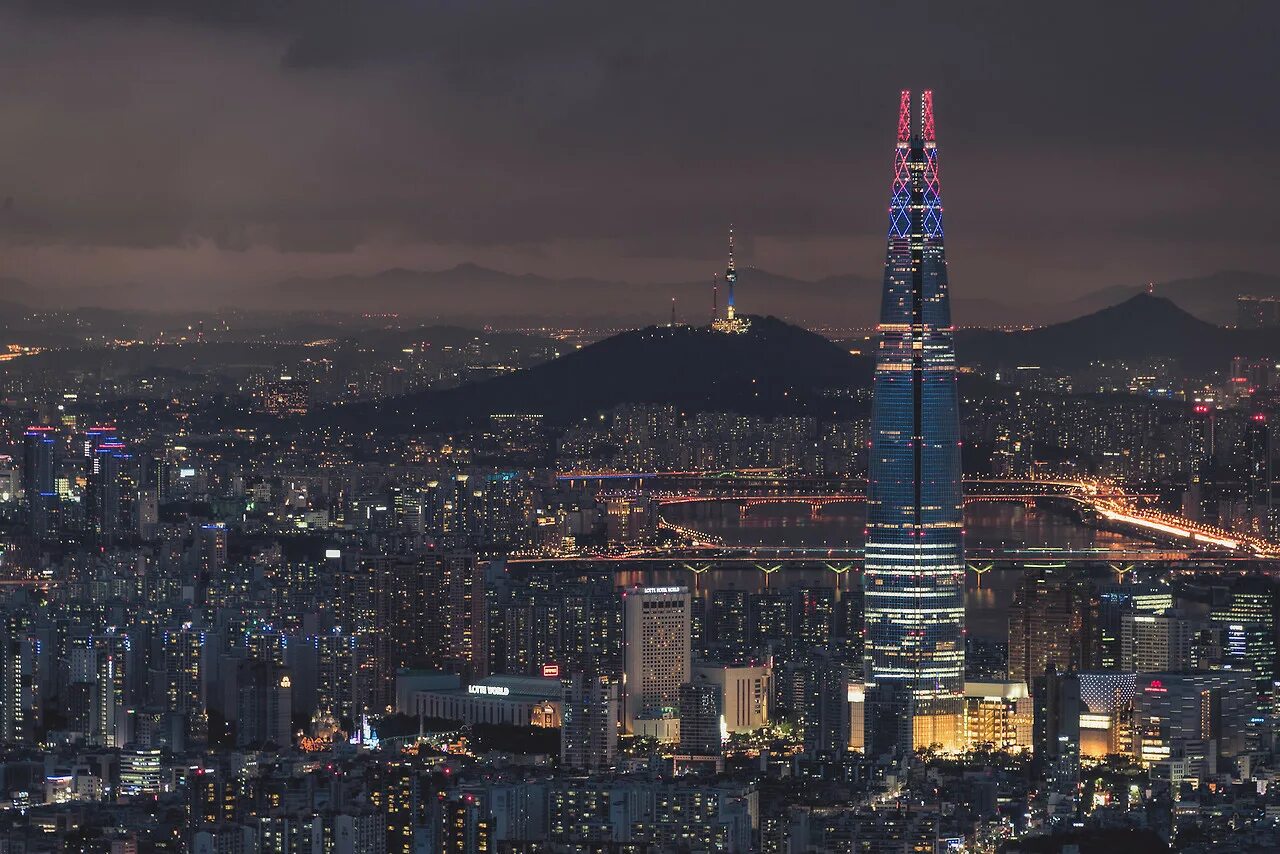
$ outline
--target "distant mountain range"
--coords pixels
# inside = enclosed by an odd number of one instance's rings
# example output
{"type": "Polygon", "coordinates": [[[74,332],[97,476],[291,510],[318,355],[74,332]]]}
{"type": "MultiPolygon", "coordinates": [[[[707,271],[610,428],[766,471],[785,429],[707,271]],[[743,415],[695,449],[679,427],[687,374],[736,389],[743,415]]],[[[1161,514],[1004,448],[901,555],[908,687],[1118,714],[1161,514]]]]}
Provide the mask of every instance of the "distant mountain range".
{"type": "MultiPolygon", "coordinates": [[[[467,263],[442,271],[390,270],[372,275],[290,279],[256,297],[264,300],[282,297],[285,304],[330,309],[424,313],[466,322],[496,322],[557,316],[637,323],[667,322],[674,297],[678,319],[698,325],[711,318],[711,281],[644,284],[585,278],[558,279],[504,273],[467,263]]],[[[740,269],[736,299],[741,310],[812,326],[872,326],[878,317],[881,279],[849,274],[810,280],[798,279],[755,268],[740,269]]],[[[988,299],[954,299],[952,312],[957,325],[985,327],[1053,323],[1103,308],[1148,290],[1148,284],[1108,287],[1062,303],[1032,303],[1013,297],[1007,302],[988,299]]],[[[1211,275],[1156,284],[1153,291],[1199,318],[1220,325],[1236,323],[1235,297],[1243,293],[1280,296],[1280,276],[1225,270],[1211,275]]],[[[726,296],[722,282],[718,300],[722,309],[726,296]]]]}
{"type": "MultiPolygon", "coordinates": [[[[755,317],[746,334],[726,334],[701,326],[653,327],[619,334],[545,363],[495,379],[451,389],[329,409],[312,415],[321,422],[354,425],[378,424],[393,430],[451,427],[474,422],[496,413],[537,413],[563,425],[625,403],[666,403],[688,411],[729,411],[767,415],[797,414],[828,418],[866,412],[873,363],[870,354],[854,354],[819,335],[771,317],[755,317]]],[[[1167,299],[1141,293],[1121,303],[1064,323],[1021,332],[961,330],[956,338],[960,364],[993,368],[1029,364],[1066,369],[1078,368],[1096,360],[1170,359],[1193,371],[1225,370],[1234,355],[1280,357],[1280,336],[1269,330],[1224,329],[1196,318],[1167,299]]],[[[966,375],[961,381],[970,391],[989,385],[976,375],[966,375]]]]}
{"type": "MultiPolygon", "coordinates": [[[[328,278],[295,278],[280,283],[275,292],[261,291],[254,299],[281,304],[366,312],[396,312],[446,318],[465,323],[505,324],[570,318],[577,324],[588,318],[604,325],[630,325],[668,322],[674,299],[677,317],[683,322],[701,324],[710,321],[713,302],[712,281],[641,284],[590,278],[549,278],[528,274],[508,274],[469,263],[439,271],[394,269],[367,276],[340,276],[328,278]]],[[[879,281],[850,275],[806,281],[752,268],[739,269],[737,298],[739,307],[754,314],[777,316],[804,323],[832,322],[834,310],[843,319],[871,322],[879,299],[879,281]]],[[[721,281],[718,300],[721,312],[728,296],[721,281]]]]}
{"type": "MultiPolygon", "coordinates": [[[[679,321],[696,325],[709,321],[712,308],[712,280],[639,284],[598,278],[557,278],[503,272],[468,263],[442,270],[391,269],[367,275],[289,278],[272,286],[198,291],[209,304],[195,308],[204,312],[226,304],[242,310],[366,313],[394,313],[431,322],[507,327],[561,322],[608,327],[666,324],[674,301],[679,321]]],[[[739,310],[814,327],[870,327],[877,321],[881,286],[879,277],[847,274],[807,280],[749,267],[740,269],[737,298],[739,310]]],[[[1000,299],[954,299],[952,316],[963,328],[1048,324],[1096,311],[1148,290],[1147,283],[1104,288],[1060,302],[1031,301],[1016,293],[1000,299]]],[[[1236,323],[1235,296],[1245,293],[1280,297],[1280,276],[1242,271],[1224,271],[1209,275],[1154,284],[1154,295],[1166,297],[1196,317],[1222,326],[1236,323]]],[[[175,300],[194,298],[189,292],[160,301],[143,288],[77,290],[32,286],[14,278],[0,278],[0,307],[43,309],[95,305],[125,311],[173,309],[175,300]]],[[[722,282],[718,302],[722,311],[727,297],[722,282]]]]}

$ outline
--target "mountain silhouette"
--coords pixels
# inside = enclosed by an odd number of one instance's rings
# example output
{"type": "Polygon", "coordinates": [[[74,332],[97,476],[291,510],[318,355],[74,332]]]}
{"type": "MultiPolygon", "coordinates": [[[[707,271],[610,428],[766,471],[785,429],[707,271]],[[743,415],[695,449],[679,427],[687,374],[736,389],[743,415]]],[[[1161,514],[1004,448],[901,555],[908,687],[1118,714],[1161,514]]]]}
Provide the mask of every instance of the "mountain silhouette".
{"type": "Polygon", "coordinates": [[[1233,356],[1270,357],[1280,355],[1280,336],[1272,330],[1240,330],[1223,328],[1197,318],[1167,298],[1140,293],[1120,303],[1072,320],[1032,330],[1009,332],[968,330],[958,333],[957,354],[961,363],[993,366],[1027,364],[1076,369],[1094,361],[1130,361],[1136,363],[1159,359],[1171,360],[1190,370],[1224,370],[1233,356]]]}
{"type": "Polygon", "coordinates": [[[623,333],[592,344],[554,360],[509,375],[448,390],[423,392],[383,401],[349,405],[318,414],[345,424],[371,423],[402,428],[467,424],[497,413],[538,413],[554,423],[569,423],[624,403],[658,403],[675,405],[685,411],[726,411],[770,415],[791,414],[830,418],[866,409],[865,398],[854,397],[853,391],[869,385],[871,362],[866,356],[852,354],[825,338],[772,317],[753,317],[746,333],[723,333],[704,326],[651,327],[623,333]]]}

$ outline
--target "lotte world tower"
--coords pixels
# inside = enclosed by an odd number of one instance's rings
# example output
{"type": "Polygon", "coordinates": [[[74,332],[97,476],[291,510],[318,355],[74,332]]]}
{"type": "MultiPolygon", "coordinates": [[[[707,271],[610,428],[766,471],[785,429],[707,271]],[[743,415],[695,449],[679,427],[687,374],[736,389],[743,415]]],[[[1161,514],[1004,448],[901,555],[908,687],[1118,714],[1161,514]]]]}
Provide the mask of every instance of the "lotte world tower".
{"type": "Polygon", "coordinates": [[[867,682],[867,745],[876,752],[925,748],[958,749],[962,738],[964,674],[964,564],[960,449],[955,356],[943,235],[943,222],[931,91],[921,93],[918,125],[913,121],[911,92],[901,95],[876,365],[868,482],[868,519],[865,550],[865,671],[867,682]]]}

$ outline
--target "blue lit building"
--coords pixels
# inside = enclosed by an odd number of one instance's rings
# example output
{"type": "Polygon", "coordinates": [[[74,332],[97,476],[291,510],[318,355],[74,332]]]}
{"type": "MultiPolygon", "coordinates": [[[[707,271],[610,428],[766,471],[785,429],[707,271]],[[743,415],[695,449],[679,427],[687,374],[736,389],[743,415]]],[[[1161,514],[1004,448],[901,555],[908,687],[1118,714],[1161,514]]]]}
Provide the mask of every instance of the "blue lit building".
{"type": "Polygon", "coordinates": [[[961,748],[964,680],[964,565],[958,400],[931,92],[921,93],[919,127],[913,127],[910,92],[901,96],[874,390],[865,561],[865,667],[868,684],[867,744],[875,752],[937,746],[949,750],[961,748]]]}

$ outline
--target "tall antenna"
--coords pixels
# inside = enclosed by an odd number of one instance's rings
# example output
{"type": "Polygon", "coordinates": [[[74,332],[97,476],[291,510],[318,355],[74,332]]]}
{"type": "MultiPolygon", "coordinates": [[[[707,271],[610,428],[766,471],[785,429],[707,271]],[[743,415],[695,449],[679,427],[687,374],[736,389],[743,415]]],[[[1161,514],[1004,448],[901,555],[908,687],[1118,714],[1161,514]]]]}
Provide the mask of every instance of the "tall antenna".
{"type": "Polygon", "coordinates": [[[727,298],[726,319],[732,321],[735,317],[735,296],[736,272],[734,256],[734,228],[730,223],[728,235],[728,262],[725,277],[727,285],[727,298]]]}
{"type": "Polygon", "coordinates": [[[711,319],[713,323],[718,319],[718,290],[719,274],[717,273],[713,275],[712,304],[712,312],[711,319]]]}
{"type": "Polygon", "coordinates": [[[673,296],[671,299],[671,309],[670,326],[675,328],[676,324],[676,297],[673,296]]]}

